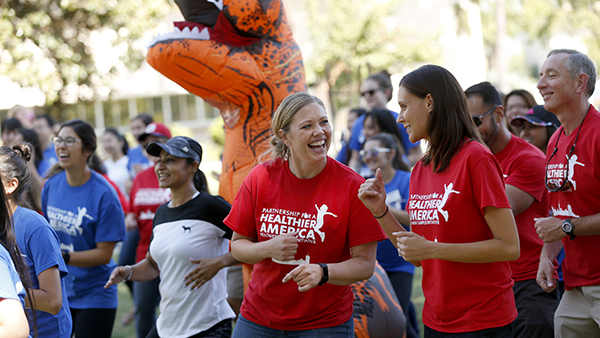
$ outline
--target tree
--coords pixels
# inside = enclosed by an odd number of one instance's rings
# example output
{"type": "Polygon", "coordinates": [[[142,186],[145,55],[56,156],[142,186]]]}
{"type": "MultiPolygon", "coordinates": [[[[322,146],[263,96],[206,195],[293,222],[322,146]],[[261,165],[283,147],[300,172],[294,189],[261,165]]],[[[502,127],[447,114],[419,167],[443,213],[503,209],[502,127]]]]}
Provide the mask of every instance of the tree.
{"type": "Polygon", "coordinates": [[[132,69],[137,68],[143,59],[142,48],[136,48],[134,42],[140,38],[144,32],[158,24],[158,20],[170,11],[170,6],[163,0],[130,0],[126,1],[106,0],[0,0],[0,40],[2,44],[0,51],[0,74],[6,76],[23,87],[38,87],[46,96],[48,105],[58,105],[94,99],[98,93],[108,91],[111,78],[115,71],[118,61],[132,69]],[[119,55],[111,55],[117,62],[110,63],[103,69],[99,69],[97,61],[98,49],[96,42],[101,36],[114,48],[118,48],[119,55]]]}
{"type": "Polygon", "coordinates": [[[392,14],[400,1],[391,0],[386,3],[382,1],[338,0],[307,0],[307,8],[310,34],[314,45],[310,60],[307,61],[307,79],[311,82],[325,81],[328,85],[332,112],[335,114],[336,108],[334,92],[346,87],[352,95],[341,104],[352,105],[358,104],[358,89],[362,80],[370,73],[386,69],[391,73],[398,72],[407,67],[426,60],[432,62],[437,58],[436,49],[432,47],[431,39],[416,38],[411,32],[401,30],[395,24],[401,20],[395,20],[392,14]]]}
{"type": "MultiPolygon", "coordinates": [[[[597,21],[600,16],[600,2],[587,0],[504,0],[506,4],[506,33],[508,37],[524,40],[525,44],[541,43],[541,45],[547,47],[549,41],[553,36],[562,35],[576,38],[585,43],[586,53],[596,64],[600,64],[600,26],[597,21]]],[[[479,3],[482,15],[482,23],[487,54],[492,65],[498,51],[497,14],[496,0],[480,0],[479,3]]],[[[539,64],[533,65],[527,65],[523,55],[513,60],[510,68],[519,72],[523,72],[522,76],[526,76],[533,79],[537,78],[539,64]]]]}

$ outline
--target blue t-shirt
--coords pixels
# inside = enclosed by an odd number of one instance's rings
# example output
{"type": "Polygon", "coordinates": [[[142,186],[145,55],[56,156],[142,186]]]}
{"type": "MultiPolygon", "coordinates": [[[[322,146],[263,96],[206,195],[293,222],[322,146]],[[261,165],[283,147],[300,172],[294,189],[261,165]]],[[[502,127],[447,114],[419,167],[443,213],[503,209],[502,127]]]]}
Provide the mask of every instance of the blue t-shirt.
{"type": "MultiPolygon", "coordinates": [[[[363,126],[365,118],[364,114],[359,117],[356,120],[353,127],[349,144],[350,149],[358,151],[362,149],[365,139],[363,132],[363,126]]],[[[408,154],[410,149],[420,145],[419,140],[415,143],[410,142],[409,137],[406,130],[402,124],[398,124],[398,128],[402,139],[400,141],[402,144],[405,154],[408,154]]],[[[394,120],[397,120],[398,114],[392,111],[389,112],[394,116],[394,120]]]]}
{"type": "Polygon", "coordinates": [[[129,158],[128,165],[128,169],[132,177],[136,177],[136,173],[133,167],[137,164],[141,164],[144,170],[151,165],[151,161],[145,156],[144,157],[143,151],[141,146],[136,147],[128,149],[127,155],[129,158]]]}
{"type": "Polygon", "coordinates": [[[25,309],[25,299],[26,293],[19,276],[15,268],[14,264],[10,255],[6,248],[2,245],[0,245],[0,299],[12,299],[19,300],[25,309]]]}
{"type": "Polygon", "coordinates": [[[49,313],[39,310],[35,311],[37,318],[37,330],[39,338],[48,337],[70,337],[72,327],[72,323],[64,277],[68,275],[68,271],[61,254],[58,236],[48,223],[45,218],[36,212],[26,208],[18,207],[13,215],[13,220],[17,244],[28,265],[32,288],[39,289],[39,284],[38,275],[49,268],[57,267],[59,271],[61,279],[62,299],[62,307],[59,313],[55,316],[49,313]]]}
{"type": "MultiPolygon", "coordinates": [[[[377,260],[386,272],[405,272],[413,275],[415,269],[414,265],[406,261],[401,257],[399,257],[398,251],[394,244],[388,239],[378,243],[377,248],[377,260]]],[[[391,207],[401,210],[405,210],[409,195],[410,172],[399,170],[397,170],[395,176],[389,183],[385,184],[386,198],[386,204],[391,207]]],[[[409,229],[409,225],[402,225],[407,229],[409,229]]]]}
{"type": "MultiPolygon", "coordinates": [[[[62,171],[47,180],[42,191],[42,210],[46,218],[59,237],[61,250],[76,251],[84,251],[96,248],[96,243],[103,242],[114,242],[123,241],[126,237],[123,211],[115,190],[101,175],[93,171],[88,181],[82,185],[74,187],[69,185],[66,178],[66,173],[62,171]]],[[[116,265],[112,258],[109,263],[87,268],[69,266],[69,274],[66,278],[69,304],[71,308],[77,309],[98,308],[112,309],[118,307],[118,298],[116,284],[107,289],[103,287],[116,265]]]]}

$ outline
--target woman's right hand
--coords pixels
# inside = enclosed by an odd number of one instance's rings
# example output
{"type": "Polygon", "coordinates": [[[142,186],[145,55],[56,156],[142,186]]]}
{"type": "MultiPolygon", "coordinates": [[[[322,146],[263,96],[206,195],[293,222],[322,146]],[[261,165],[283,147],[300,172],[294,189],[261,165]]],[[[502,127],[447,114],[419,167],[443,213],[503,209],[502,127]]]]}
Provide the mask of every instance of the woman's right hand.
{"type": "Polygon", "coordinates": [[[131,266],[119,266],[114,269],[109,278],[109,279],[103,288],[107,288],[111,286],[119,283],[125,280],[125,278],[129,276],[131,270],[131,266]]]}
{"type": "Polygon", "coordinates": [[[280,235],[269,240],[269,244],[270,244],[268,253],[269,257],[277,259],[282,261],[286,261],[293,260],[297,251],[298,247],[298,241],[295,232],[280,235]]]}
{"type": "Polygon", "coordinates": [[[387,207],[385,203],[386,197],[385,186],[382,175],[381,169],[377,168],[374,178],[367,179],[360,187],[358,193],[359,198],[371,212],[375,215],[383,215],[385,212],[387,207]]]}

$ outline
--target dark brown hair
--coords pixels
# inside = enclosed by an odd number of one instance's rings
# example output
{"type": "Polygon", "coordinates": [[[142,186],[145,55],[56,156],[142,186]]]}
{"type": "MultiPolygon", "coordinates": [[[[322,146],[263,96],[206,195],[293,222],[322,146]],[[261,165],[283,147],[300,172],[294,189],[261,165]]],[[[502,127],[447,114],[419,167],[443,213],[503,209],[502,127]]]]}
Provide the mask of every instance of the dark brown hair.
{"type": "Polygon", "coordinates": [[[466,97],[460,85],[456,79],[449,71],[442,67],[434,65],[425,65],[409,73],[400,81],[400,85],[414,95],[424,100],[429,93],[433,100],[433,108],[428,122],[427,131],[429,138],[428,150],[421,160],[426,166],[433,162],[433,172],[442,172],[447,168],[453,156],[462,145],[466,139],[474,139],[483,143],[480,135],[468,111],[466,97]]]}

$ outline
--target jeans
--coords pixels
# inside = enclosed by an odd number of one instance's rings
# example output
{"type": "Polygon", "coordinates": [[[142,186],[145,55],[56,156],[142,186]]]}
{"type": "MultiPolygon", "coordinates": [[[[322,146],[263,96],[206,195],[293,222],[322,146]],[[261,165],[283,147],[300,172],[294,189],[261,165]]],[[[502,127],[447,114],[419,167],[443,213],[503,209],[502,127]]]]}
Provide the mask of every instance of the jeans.
{"type": "Polygon", "coordinates": [[[273,329],[257,324],[246,319],[240,314],[234,329],[232,337],[235,338],[253,338],[257,337],[272,338],[278,337],[293,338],[321,338],[341,338],[354,337],[354,324],[352,316],[347,322],[337,326],[326,328],[299,330],[279,330],[273,329]]]}
{"type": "Polygon", "coordinates": [[[448,333],[437,331],[425,326],[424,335],[425,338],[514,338],[514,322],[501,327],[492,328],[481,330],[469,332],[457,333],[448,333]]]}

